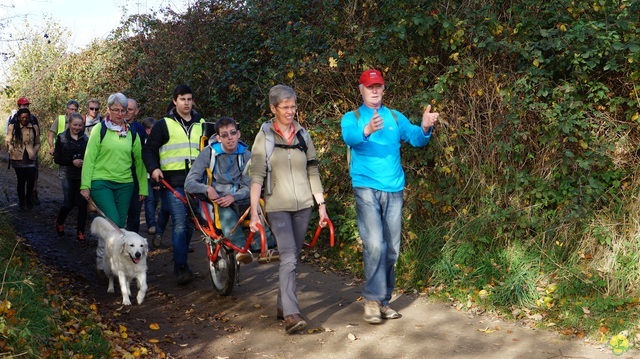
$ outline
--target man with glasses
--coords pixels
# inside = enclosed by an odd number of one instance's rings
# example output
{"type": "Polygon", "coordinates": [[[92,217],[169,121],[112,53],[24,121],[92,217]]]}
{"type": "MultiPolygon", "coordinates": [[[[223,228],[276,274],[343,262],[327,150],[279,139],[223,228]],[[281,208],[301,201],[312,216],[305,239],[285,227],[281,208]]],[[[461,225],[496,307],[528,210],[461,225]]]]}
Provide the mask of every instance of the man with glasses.
{"type": "Polygon", "coordinates": [[[48,138],[47,140],[50,148],[49,153],[52,157],[54,155],[55,145],[54,140],[58,135],[66,130],[68,123],[69,116],[74,113],[77,113],[79,106],[78,102],[74,100],[69,100],[66,105],[66,114],[58,116],[57,120],[54,120],[48,132],[48,138]]]}
{"type": "Polygon", "coordinates": [[[100,110],[100,101],[96,98],[91,98],[87,103],[87,113],[85,117],[85,135],[89,136],[94,126],[102,120],[102,118],[99,112],[100,110]]]}
{"type": "MultiPolygon", "coordinates": [[[[188,85],[179,85],[174,90],[172,99],[174,106],[164,118],[159,120],[153,127],[143,148],[143,159],[147,170],[158,183],[164,180],[179,193],[185,196],[184,185],[191,164],[199,154],[199,141],[203,132],[201,124],[204,121],[198,113],[193,110],[193,92],[188,85]]],[[[192,281],[193,275],[187,263],[189,247],[194,228],[193,223],[188,219],[186,206],[167,189],[161,189],[161,197],[170,213],[172,221],[172,237],[174,269],[178,285],[186,285],[192,281]]]]}
{"type": "MultiPolygon", "coordinates": [[[[243,231],[239,228],[232,232],[240,217],[249,206],[250,188],[251,179],[245,168],[252,156],[247,144],[240,140],[241,134],[236,121],[229,117],[222,117],[215,122],[215,133],[210,140],[210,145],[203,149],[190,170],[185,182],[185,190],[189,193],[204,196],[219,206],[218,210],[221,228],[224,235],[230,239],[236,247],[243,248],[246,242],[243,231]],[[213,179],[209,185],[204,180],[207,169],[211,170],[213,179]]],[[[253,259],[251,251],[244,253],[236,253],[236,260],[245,264],[251,263],[253,259]]],[[[268,245],[273,246],[273,240],[270,236],[268,245]]]]}

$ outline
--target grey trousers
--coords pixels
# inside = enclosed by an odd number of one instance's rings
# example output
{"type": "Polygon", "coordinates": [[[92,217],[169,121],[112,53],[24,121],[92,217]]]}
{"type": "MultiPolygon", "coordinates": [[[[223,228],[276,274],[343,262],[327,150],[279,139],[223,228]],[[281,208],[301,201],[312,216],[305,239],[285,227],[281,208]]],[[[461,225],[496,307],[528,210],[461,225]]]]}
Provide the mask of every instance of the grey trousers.
{"type": "Polygon", "coordinates": [[[268,220],[277,243],[280,258],[279,271],[279,288],[277,302],[278,308],[282,308],[284,316],[300,313],[299,305],[296,290],[296,271],[300,252],[303,246],[312,212],[312,207],[294,212],[273,212],[267,213],[268,220]]]}

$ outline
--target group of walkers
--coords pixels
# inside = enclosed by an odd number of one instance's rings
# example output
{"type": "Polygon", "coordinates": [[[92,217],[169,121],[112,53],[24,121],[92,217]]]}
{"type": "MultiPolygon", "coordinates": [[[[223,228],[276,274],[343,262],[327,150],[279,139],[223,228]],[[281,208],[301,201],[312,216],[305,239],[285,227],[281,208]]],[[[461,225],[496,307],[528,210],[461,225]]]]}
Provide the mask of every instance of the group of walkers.
{"type": "MultiPolygon", "coordinates": [[[[178,285],[186,285],[194,279],[187,258],[194,227],[187,214],[187,208],[173,193],[158,186],[163,180],[183,196],[187,193],[199,196],[217,204],[223,233],[238,247],[244,247],[244,235],[232,232],[240,215],[249,208],[251,231],[256,232],[259,224],[269,223],[269,251],[261,254],[257,260],[279,260],[279,290],[277,296],[277,319],[284,320],[286,333],[290,334],[305,328],[307,324],[301,313],[296,290],[296,270],[315,204],[318,208],[319,225],[324,227],[329,219],[313,139],[296,119],[298,97],[292,88],[282,85],[271,87],[269,94],[269,106],[274,118],[263,124],[251,147],[242,141],[238,123],[231,117],[222,117],[215,122],[213,135],[207,147],[199,150],[205,119],[194,109],[193,91],[185,84],[175,88],[168,113],[157,121],[148,117],[140,123],[135,120],[138,113],[137,102],[120,93],[109,95],[105,119],[99,118],[99,100],[93,99],[87,103],[88,114],[85,118],[77,113],[78,102],[67,102],[67,114],[58,118],[50,128],[49,143],[55,162],[60,165],[64,202],[56,221],[56,232],[64,236],[64,220],[73,207],[78,206],[77,240],[83,241],[88,202],[93,202],[100,213],[119,227],[138,232],[143,200],[149,234],[161,235],[170,216],[174,271],[178,285]],[[158,199],[162,207],[157,220],[155,216],[158,199]],[[260,198],[264,199],[264,214],[261,213],[260,198]]],[[[375,324],[402,316],[388,306],[395,286],[394,268],[399,254],[402,222],[404,175],[400,159],[401,141],[417,147],[428,144],[438,115],[427,106],[419,126],[413,124],[401,113],[381,104],[386,83],[378,70],[366,70],[360,77],[359,88],[363,103],[359,108],[344,115],[341,122],[343,140],[350,148],[350,171],[356,202],[358,227],[364,248],[364,321],[375,324]]],[[[16,170],[20,208],[28,210],[33,204],[29,199],[33,192],[40,133],[37,122],[27,109],[19,108],[16,120],[9,124],[7,135],[11,164],[16,170]]],[[[249,263],[255,259],[250,252],[235,255],[238,262],[249,263]]],[[[104,249],[97,245],[97,263],[99,272],[104,249]]],[[[250,249],[259,250],[259,244],[254,243],[250,249]]]]}

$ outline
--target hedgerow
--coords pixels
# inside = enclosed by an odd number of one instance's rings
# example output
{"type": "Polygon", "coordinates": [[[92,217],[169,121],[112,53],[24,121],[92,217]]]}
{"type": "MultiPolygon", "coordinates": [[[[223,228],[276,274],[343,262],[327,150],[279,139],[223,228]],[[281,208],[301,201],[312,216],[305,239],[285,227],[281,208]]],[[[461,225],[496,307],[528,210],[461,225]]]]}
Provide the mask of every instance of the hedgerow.
{"type": "MultiPolygon", "coordinates": [[[[225,114],[240,120],[244,138],[250,142],[262,121],[270,117],[267,99],[268,88],[282,82],[298,91],[298,119],[310,130],[321,156],[321,169],[331,214],[338,229],[340,246],[327,250],[339,265],[360,273],[361,246],[354,218],[354,206],[340,130],[341,115],[361,104],[356,81],[366,67],[382,69],[387,83],[385,102],[418,122],[427,104],[442,114],[428,148],[403,148],[403,162],[407,178],[402,255],[397,269],[400,288],[444,292],[458,299],[476,298],[483,306],[505,308],[520,306],[528,313],[541,311],[560,324],[564,320],[560,308],[579,312],[578,305],[604,309],[597,297],[634,308],[640,285],[637,196],[640,185],[636,172],[637,166],[640,43],[638,2],[625,0],[549,1],[345,1],[331,0],[219,1],[198,1],[185,14],[163,13],[129,18],[105,46],[115,50],[113,65],[101,74],[108,79],[128,79],[107,90],[120,90],[143,103],[142,115],[163,116],[175,84],[186,83],[194,89],[198,110],[211,120],[225,114]]],[[[601,334],[633,326],[611,319],[603,309],[589,312],[601,334]]]]}

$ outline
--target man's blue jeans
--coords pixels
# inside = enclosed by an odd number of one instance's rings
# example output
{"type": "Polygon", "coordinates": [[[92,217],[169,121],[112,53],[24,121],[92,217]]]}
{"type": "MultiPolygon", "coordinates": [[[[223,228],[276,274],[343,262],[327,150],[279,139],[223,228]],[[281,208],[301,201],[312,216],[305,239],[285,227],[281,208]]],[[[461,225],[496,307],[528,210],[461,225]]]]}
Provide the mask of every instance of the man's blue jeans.
{"type": "Polygon", "coordinates": [[[358,229],[363,242],[364,251],[363,253],[365,281],[363,293],[364,299],[380,301],[383,306],[387,306],[392,296],[395,284],[395,265],[399,255],[401,238],[402,220],[403,192],[385,192],[363,187],[354,188],[356,203],[358,229]]]}
{"type": "MultiPolygon", "coordinates": [[[[178,268],[185,270],[189,268],[187,262],[189,246],[194,229],[194,225],[187,216],[187,208],[170,190],[162,189],[162,200],[166,205],[170,213],[172,222],[172,239],[174,266],[174,273],[178,274],[178,268]]],[[[185,196],[184,187],[175,187],[174,189],[183,196],[185,196]]]]}
{"type": "Polygon", "coordinates": [[[159,190],[155,190],[152,186],[150,182],[152,180],[148,180],[148,189],[149,195],[144,199],[145,221],[146,219],[147,228],[156,227],[156,210],[158,206],[159,199],[159,190]]]}
{"type": "MultiPolygon", "coordinates": [[[[235,203],[228,207],[218,207],[218,211],[220,222],[224,236],[228,238],[238,247],[243,248],[246,243],[246,234],[243,230],[243,224],[238,225],[232,235],[230,232],[237,224],[240,217],[249,206],[249,203],[235,203]]],[[[250,248],[251,251],[259,252],[262,248],[260,243],[261,239],[257,232],[254,236],[254,241],[250,248]]],[[[273,248],[275,245],[271,231],[267,225],[265,232],[268,248],[273,248]]]]}

